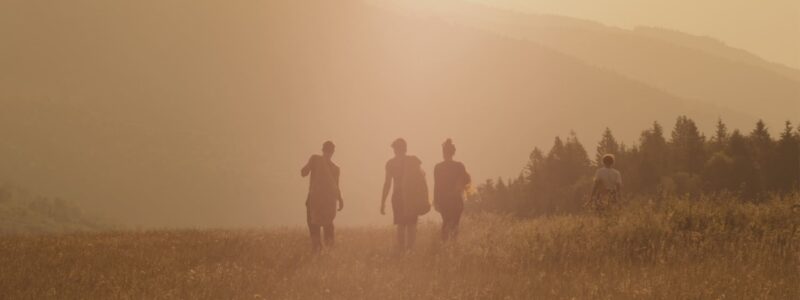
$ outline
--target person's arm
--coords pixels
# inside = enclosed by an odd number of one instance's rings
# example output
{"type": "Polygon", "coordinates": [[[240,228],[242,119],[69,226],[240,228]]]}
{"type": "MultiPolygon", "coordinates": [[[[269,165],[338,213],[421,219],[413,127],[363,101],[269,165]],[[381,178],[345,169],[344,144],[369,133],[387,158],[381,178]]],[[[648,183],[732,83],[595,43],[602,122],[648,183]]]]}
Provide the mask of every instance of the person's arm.
{"type": "Polygon", "coordinates": [[[387,165],[384,184],[383,186],[381,203],[380,212],[382,215],[385,214],[385,205],[392,183],[392,179],[390,175],[389,170],[388,163],[387,165]]]}
{"type": "Polygon", "coordinates": [[[598,192],[599,189],[601,184],[599,176],[599,169],[595,174],[593,182],[593,185],[591,190],[590,201],[593,201],[598,192]]]}
{"type": "Polygon", "coordinates": [[[304,177],[308,176],[311,171],[311,169],[313,165],[314,156],[311,156],[308,161],[306,165],[301,169],[301,176],[304,177]]]}
{"type": "Polygon", "coordinates": [[[465,166],[463,164],[461,165],[464,177],[464,188],[465,190],[468,189],[471,184],[471,176],[466,170],[465,166]]]}
{"type": "Polygon", "coordinates": [[[438,194],[440,194],[442,190],[440,186],[441,185],[440,174],[440,168],[437,164],[434,168],[434,177],[433,198],[433,204],[434,208],[437,212],[440,211],[440,206],[439,204],[441,196],[438,194]]]}
{"type": "Polygon", "coordinates": [[[341,190],[339,186],[340,170],[337,166],[335,174],[335,179],[337,188],[338,196],[338,211],[341,211],[343,208],[344,204],[342,195],[341,190]]]}

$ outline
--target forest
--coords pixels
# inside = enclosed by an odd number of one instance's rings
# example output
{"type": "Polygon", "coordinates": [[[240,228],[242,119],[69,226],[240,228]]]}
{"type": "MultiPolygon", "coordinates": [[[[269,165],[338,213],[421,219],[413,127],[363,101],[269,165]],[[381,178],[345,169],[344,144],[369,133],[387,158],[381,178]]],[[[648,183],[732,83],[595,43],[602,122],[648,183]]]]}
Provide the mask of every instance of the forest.
{"type": "Polygon", "coordinates": [[[642,132],[637,143],[628,145],[616,139],[611,129],[605,128],[592,157],[573,132],[565,139],[557,136],[549,152],[545,152],[537,147],[531,152],[528,163],[517,178],[488,180],[478,185],[477,190],[468,200],[467,209],[471,212],[493,212],[513,215],[519,217],[530,217],[579,211],[588,199],[592,185],[594,170],[599,166],[602,155],[611,154],[617,159],[614,167],[623,174],[623,201],[642,199],[656,200],[670,198],[704,199],[711,195],[748,202],[759,202],[770,197],[790,194],[800,186],[800,128],[795,129],[790,121],[786,121],[779,134],[774,137],[763,121],[759,120],[751,131],[730,130],[721,119],[717,121],[715,130],[710,137],[703,134],[693,120],[685,116],[679,116],[668,136],[658,121],[642,132]]]}

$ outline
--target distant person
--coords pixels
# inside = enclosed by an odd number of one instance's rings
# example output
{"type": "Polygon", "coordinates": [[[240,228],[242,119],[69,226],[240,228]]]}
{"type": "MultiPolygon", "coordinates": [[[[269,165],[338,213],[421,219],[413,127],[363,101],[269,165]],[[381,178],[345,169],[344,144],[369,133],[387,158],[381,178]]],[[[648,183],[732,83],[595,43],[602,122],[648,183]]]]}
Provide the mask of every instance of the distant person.
{"type": "Polygon", "coordinates": [[[611,202],[616,202],[619,198],[622,186],[622,178],[620,172],[613,168],[615,161],[615,157],[610,154],[605,154],[602,159],[603,166],[596,171],[594,178],[594,185],[592,189],[592,194],[590,199],[598,208],[602,209],[608,207],[611,202]]]}
{"type": "Polygon", "coordinates": [[[307,212],[307,221],[311,238],[312,246],[312,251],[316,253],[320,252],[322,245],[320,234],[321,228],[324,229],[324,241],[326,247],[332,247],[334,243],[334,227],[333,223],[337,210],[337,202],[339,212],[343,209],[343,201],[339,187],[339,181],[340,169],[331,159],[334,153],[335,146],[331,141],[327,141],[323,144],[322,151],[322,155],[312,155],[307,164],[301,169],[301,176],[306,178],[310,173],[310,184],[309,191],[306,202],[307,212]]]}
{"type": "Polygon", "coordinates": [[[442,145],[442,150],[444,161],[436,165],[434,171],[434,207],[442,216],[441,238],[445,241],[456,238],[458,231],[459,222],[464,208],[464,200],[466,192],[471,181],[471,177],[467,172],[463,163],[453,160],[456,150],[455,146],[451,139],[447,139],[442,145]]]}
{"type": "Polygon", "coordinates": [[[422,162],[417,157],[407,155],[407,145],[405,139],[399,138],[391,144],[395,156],[387,162],[380,210],[381,214],[385,214],[385,205],[390,189],[392,189],[392,195],[391,199],[394,223],[397,227],[397,250],[403,252],[411,250],[415,242],[416,236],[418,217],[431,209],[428,200],[428,192],[424,174],[421,167],[422,162]]]}

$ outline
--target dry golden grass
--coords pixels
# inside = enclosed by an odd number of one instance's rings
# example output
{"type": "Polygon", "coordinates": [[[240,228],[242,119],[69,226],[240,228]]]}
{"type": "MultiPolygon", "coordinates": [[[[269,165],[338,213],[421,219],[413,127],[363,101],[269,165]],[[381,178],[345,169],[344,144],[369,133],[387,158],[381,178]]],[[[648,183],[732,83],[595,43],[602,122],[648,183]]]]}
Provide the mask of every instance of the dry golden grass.
{"type": "Polygon", "coordinates": [[[660,298],[665,299],[800,299],[800,213],[790,209],[800,199],[794,197],[758,205],[734,203],[711,199],[702,202],[678,200],[655,204],[631,204],[606,216],[563,216],[524,221],[494,216],[477,216],[465,220],[459,242],[445,245],[438,242],[435,224],[422,226],[416,252],[400,256],[393,253],[391,227],[339,229],[336,248],[317,256],[310,254],[306,231],[299,229],[252,230],[155,231],[4,236],[0,241],[0,295],[8,299],[77,298],[160,299],[164,298],[207,299],[527,299],[535,298],[586,299],[660,298]]]}

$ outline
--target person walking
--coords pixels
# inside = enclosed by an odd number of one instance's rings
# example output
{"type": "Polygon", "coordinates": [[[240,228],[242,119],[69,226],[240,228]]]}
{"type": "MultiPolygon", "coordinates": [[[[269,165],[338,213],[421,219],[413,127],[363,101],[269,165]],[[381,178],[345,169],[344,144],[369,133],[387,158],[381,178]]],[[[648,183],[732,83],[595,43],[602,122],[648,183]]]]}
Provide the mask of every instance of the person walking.
{"type": "Polygon", "coordinates": [[[598,211],[601,211],[609,207],[611,203],[619,200],[622,187],[622,180],[621,173],[617,170],[613,168],[615,161],[615,157],[611,154],[605,154],[602,159],[603,166],[596,171],[594,178],[594,182],[591,195],[590,200],[598,211]]]}
{"type": "Polygon", "coordinates": [[[327,141],[323,143],[322,151],[322,155],[312,155],[307,163],[301,170],[301,176],[305,177],[310,175],[310,181],[309,192],[306,200],[307,222],[311,238],[312,250],[314,253],[318,253],[322,250],[321,230],[324,230],[324,242],[326,247],[332,247],[334,244],[334,228],[333,221],[336,215],[338,202],[338,211],[342,210],[344,205],[339,185],[340,168],[331,160],[335,150],[335,146],[333,142],[327,141]]]}
{"type": "Polygon", "coordinates": [[[397,251],[402,252],[410,251],[413,247],[416,237],[418,217],[431,209],[428,200],[428,192],[424,174],[421,167],[422,161],[415,156],[407,156],[407,145],[404,139],[398,138],[391,145],[395,156],[386,163],[385,170],[385,179],[382,194],[380,213],[385,215],[386,201],[390,190],[392,190],[391,200],[394,223],[397,227],[397,251]]]}
{"type": "Polygon", "coordinates": [[[464,199],[468,188],[471,183],[471,178],[466,169],[463,163],[453,160],[456,150],[456,148],[451,139],[447,139],[442,145],[442,151],[444,160],[436,165],[434,169],[434,208],[442,215],[441,239],[445,241],[456,238],[461,217],[464,207],[464,199]]]}

